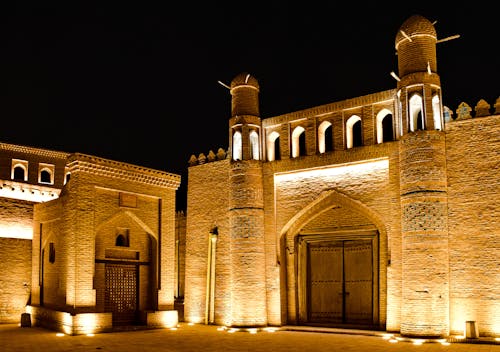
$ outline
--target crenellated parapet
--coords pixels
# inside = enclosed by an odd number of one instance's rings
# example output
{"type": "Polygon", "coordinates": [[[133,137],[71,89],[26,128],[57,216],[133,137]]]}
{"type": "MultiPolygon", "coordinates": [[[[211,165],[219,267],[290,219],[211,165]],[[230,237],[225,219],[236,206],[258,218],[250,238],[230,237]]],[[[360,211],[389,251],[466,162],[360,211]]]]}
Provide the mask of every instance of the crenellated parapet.
{"type": "Polygon", "coordinates": [[[464,102],[460,103],[456,110],[455,110],[457,116],[453,117],[453,111],[446,107],[445,108],[445,122],[450,122],[468,119],[472,118],[485,117],[500,114],[500,97],[496,99],[494,106],[491,106],[485,99],[480,99],[473,108],[468,104],[464,102]]]}
{"type": "Polygon", "coordinates": [[[207,163],[208,162],[212,162],[217,161],[224,160],[229,157],[229,153],[222,148],[219,148],[216,154],[211,149],[206,156],[204,153],[200,153],[197,158],[194,154],[190,157],[188,163],[189,166],[193,166],[207,163]]]}
{"type": "MultiPolygon", "coordinates": [[[[454,110],[447,106],[443,106],[444,123],[452,123],[456,121],[474,118],[491,116],[500,114],[500,96],[493,105],[489,104],[486,100],[480,99],[473,108],[467,103],[463,102],[454,110]]],[[[294,118],[301,121],[310,118],[318,118],[317,114],[307,115],[307,112],[311,113],[311,109],[307,109],[301,111],[279,116],[268,118],[263,121],[264,126],[277,126],[281,125],[286,126],[295,122],[294,118]]],[[[224,160],[230,157],[229,151],[219,147],[216,154],[211,149],[207,154],[201,153],[197,156],[193,154],[188,161],[188,166],[194,166],[216,161],[224,160]]],[[[342,103],[334,103],[324,106],[335,107],[342,103]]],[[[345,104],[350,103],[353,99],[342,102],[345,104]]],[[[379,99],[376,99],[377,104],[380,105],[379,99]]],[[[330,112],[330,114],[335,115],[335,112],[330,112]]],[[[387,93],[392,91],[382,92],[387,93]]],[[[277,129],[277,127],[272,128],[277,129]]]]}

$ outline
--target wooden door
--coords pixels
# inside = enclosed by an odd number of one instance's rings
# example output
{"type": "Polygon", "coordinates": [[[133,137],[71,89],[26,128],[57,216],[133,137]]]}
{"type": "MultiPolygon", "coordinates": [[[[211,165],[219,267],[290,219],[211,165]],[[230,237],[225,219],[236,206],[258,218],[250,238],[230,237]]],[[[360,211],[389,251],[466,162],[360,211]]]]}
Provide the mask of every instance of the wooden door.
{"type": "Polygon", "coordinates": [[[373,319],[373,263],[372,240],[340,240],[334,241],[312,242],[308,244],[307,257],[307,290],[308,322],[316,324],[371,324],[373,319]]]}
{"type": "Polygon", "coordinates": [[[105,312],[113,312],[113,325],[125,325],[132,324],[136,322],[138,306],[138,287],[137,283],[138,271],[136,265],[120,264],[114,264],[106,263],[105,280],[106,284],[105,293],[105,312]]]}

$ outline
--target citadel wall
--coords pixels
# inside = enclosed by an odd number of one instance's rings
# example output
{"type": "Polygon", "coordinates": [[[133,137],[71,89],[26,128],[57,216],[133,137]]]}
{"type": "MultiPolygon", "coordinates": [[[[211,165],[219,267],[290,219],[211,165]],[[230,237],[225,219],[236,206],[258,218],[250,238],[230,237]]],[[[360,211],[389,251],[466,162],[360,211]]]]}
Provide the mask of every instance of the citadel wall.
{"type": "Polygon", "coordinates": [[[32,242],[30,239],[8,238],[0,238],[0,288],[0,323],[19,323],[21,314],[25,312],[26,305],[30,303],[31,271],[31,252],[32,242]]]}
{"type": "Polygon", "coordinates": [[[229,198],[228,186],[229,168],[229,160],[225,159],[220,160],[212,159],[212,162],[203,163],[189,168],[188,172],[188,201],[187,208],[186,233],[185,293],[184,318],[188,321],[199,323],[205,322],[207,310],[210,302],[206,300],[208,260],[210,233],[216,232],[216,260],[215,269],[216,277],[214,302],[213,302],[215,313],[214,322],[223,325],[229,324],[231,306],[230,305],[231,283],[230,273],[229,228],[228,210],[229,198]]]}
{"type": "MultiPolygon", "coordinates": [[[[410,169],[402,170],[400,162],[401,141],[395,141],[349,149],[343,146],[337,150],[321,154],[309,152],[307,156],[288,158],[289,149],[281,148],[282,159],[263,163],[264,217],[267,311],[269,324],[298,323],[296,268],[296,249],[295,234],[334,231],[345,227],[376,228],[380,233],[378,288],[379,322],[388,331],[401,331],[402,290],[406,279],[403,270],[402,208],[400,194],[400,173],[410,173],[410,169]]],[[[476,117],[464,118],[459,112],[465,109],[463,104],[457,111],[457,119],[453,120],[451,109],[445,108],[446,125],[442,143],[446,166],[443,184],[448,183],[447,216],[447,230],[449,241],[444,249],[450,272],[449,297],[445,298],[445,325],[449,315],[449,334],[462,334],[466,320],[478,321],[480,334],[487,336],[499,331],[494,312],[498,310],[496,286],[497,257],[495,243],[498,232],[496,198],[498,194],[498,115],[477,113],[484,110],[484,102],[476,106],[476,117]]],[[[227,253],[228,244],[226,216],[228,207],[227,187],[228,183],[229,159],[211,153],[190,159],[188,197],[186,259],[186,312],[186,319],[203,321],[205,292],[207,279],[207,250],[210,229],[216,224],[218,230],[216,278],[218,299],[215,310],[216,323],[225,323],[229,308],[227,294],[231,287],[227,253]]],[[[303,111],[262,121],[269,130],[282,132],[286,141],[291,129],[290,124],[298,118],[316,127],[318,117],[303,111]]],[[[363,122],[374,118],[378,110],[364,108],[363,122]]],[[[431,285],[427,275],[414,276],[420,286],[431,285]]],[[[415,307],[406,313],[405,319],[411,321],[408,314],[419,309],[415,307]]],[[[432,174],[419,176],[423,183],[432,174]]],[[[336,112],[329,111],[324,116],[336,116],[336,112]]],[[[376,133],[369,127],[363,133],[376,133]]],[[[316,131],[311,128],[308,133],[315,135],[316,131]]],[[[426,264],[424,270],[434,270],[426,264]]],[[[339,133],[335,139],[345,138],[339,133]]]]}
{"type": "Polygon", "coordinates": [[[491,116],[457,119],[446,124],[446,146],[448,189],[448,212],[450,275],[450,330],[452,334],[458,334],[463,332],[465,321],[476,321],[481,334],[492,335],[500,330],[500,300],[500,278],[498,258],[500,258],[500,210],[498,206],[500,190],[500,114],[491,116]]]}

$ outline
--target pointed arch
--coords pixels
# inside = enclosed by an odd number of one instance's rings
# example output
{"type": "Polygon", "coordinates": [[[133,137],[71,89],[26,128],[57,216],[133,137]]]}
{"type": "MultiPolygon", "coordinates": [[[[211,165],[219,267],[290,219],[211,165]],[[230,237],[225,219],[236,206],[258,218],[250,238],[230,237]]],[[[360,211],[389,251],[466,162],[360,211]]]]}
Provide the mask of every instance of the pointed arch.
{"type": "Polygon", "coordinates": [[[292,157],[294,158],[305,154],[305,150],[301,150],[306,148],[304,147],[306,146],[301,146],[301,140],[304,136],[305,130],[302,126],[298,126],[293,130],[292,135],[292,157]]]}
{"type": "Polygon", "coordinates": [[[373,263],[376,273],[374,280],[378,282],[378,286],[373,288],[373,293],[377,303],[374,307],[373,316],[383,316],[386,308],[383,300],[386,295],[387,287],[385,272],[385,261],[381,262],[381,258],[390,258],[387,230],[381,216],[375,211],[361,202],[333,189],[324,191],[314,200],[292,217],[279,232],[279,249],[277,259],[281,266],[282,274],[286,279],[286,291],[282,306],[283,310],[287,312],[288,319],[297,323],[304,320],[304,316],[308,311],[305,305],[304,284],[305,272],[303,259],[304,248],[298,240],[301,230],[309,223],[326,212],[339,206],[357,212],[372,223],[377,233],[376,238],[375,251],[380,251],[375,254],[373,263]]]}
{"type": "Polygon", "coordinates": [[[242,160],[242,137],[241,132],[237,131],[235,131],[232,138],[232,142],[233,160],[242,160]]]}
{"type": "Polygon", "coordinates": [[[395,138],[393,136],[394,132],[394,129],[392,117],[392,112],[389,110],[384,108],[377,114],[376,119],[377,143],[379,144],[387,141],[391,141],[395,138]],[[390,135],[393,137],[389,139],[390,135]]]}
{"type": "Polygon", "coordinates": [[[325,153],[326,151],[330,151],[333,149],[332,146],[332,140],[327,140],[327,136],[331,137],[331,133],[328,133],[328,131],[331,131],[332,125],[332,123],[328,121],[324,121],[319,125],[318,130],[318,149],[319,153],[325,153]]]}
{"type": "Polygon", "coordinates": [[[441,108],[440,100],[438,95],[436,93],[432,98],[433,119],[434,125],[434,129],[437,130],[442,130],[441,108]]]}
{"type": "Polygon", "coordinates": [[[352,198],[337,190],[328,190],[323,192],[312,202],[292,217],[284,226],[280,232],[280,238],[286,236],[288,241],[289,236],[293,237],[298,233],[303,226],[324,212],[336,206],[338,206],[350,208],[358,212],[370,220],[377,228],[382,238],[385,238],[387,232],[384,224],[379,215],[374,211],[361,202],[352,198]]]}
{"type": "Polygon", "coordinates": [[[249,139],[251,148],[250,148],[252,155],[251,154],[251,159],[256,160],[260,160],[260,156],[259,139],[259,134],[255,131],[251,131],[249,135],[249,139]]]}
{"type": "Polygon", "coordinates": [[[353,115],[346,121],[346,140],[347,146],[346,144],[347,149],[353,148],[353,147],[362,145],[362,141],[361,130],[362,130],[361,123],[361,119],[358,115],[353,115]]]}
{"type": "Polygon", "coordinates": [[[280,134],[278,132],[274,131],[268,135],[267,140],[267,160],[270,161],[279,160],[280,158],[279,141],[280,134]]]}
{"type": "Polygon", "coordinates": [[[101,229],[109,223],[114,222],[120,219],[122,221],[128,219],[134,222],[148,234],[155,238],[155,240],[158,240],[158,234],[155,232],[140,219],[133,213],[127,210],[121,211],[117,213],[105,220],[96,227],[96,233],[99,233],[101,229]]]}
{"type": "Polygon", "coordinates": [[[418,130],[422,130],[425,129],[423,114],[423,100],[421,95],[414,93],[409,100],[409,121],[410,127],[409,125],[410,132],[414,132],[418,130]]]}

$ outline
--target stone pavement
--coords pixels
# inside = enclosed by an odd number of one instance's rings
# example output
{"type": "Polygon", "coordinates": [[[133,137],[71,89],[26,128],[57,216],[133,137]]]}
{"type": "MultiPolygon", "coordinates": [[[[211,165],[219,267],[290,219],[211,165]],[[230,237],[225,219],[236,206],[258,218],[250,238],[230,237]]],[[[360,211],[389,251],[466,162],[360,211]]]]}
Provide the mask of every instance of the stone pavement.
{"type": "Polygon", "coordinates": [[[416,345],[409,341],[383,338],[384,332],[361,332],[306,328],[302,330],[296,327],[283,327],[274,332],[262,331],[255,333],[246,331],[231,332],[212,325],[190,325],[186,323],[180,323],[178,329],[154,329],[103,333],[92,336],[81,335],[71,336],[57,336],[56,332],[38,327],[21,327],[17,324],[0,324],[0,352],[39,352],[80,352],[85,351],[120,352],[143,351],[166,352],[216,352],[248,351],[259,352],[303,352],[340,351],[344,352],[357,351],[383,352],[400,351],[411,351],[428,352],[435,351],[500,352],[500,344],[491,339],[490,343],[478,341],[474,343],[455,343],[443,344],[436,341],[416,345]]]}

